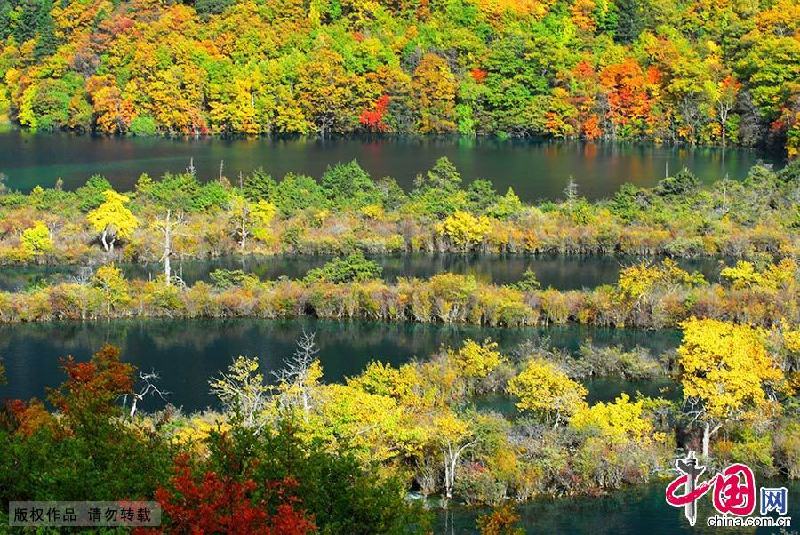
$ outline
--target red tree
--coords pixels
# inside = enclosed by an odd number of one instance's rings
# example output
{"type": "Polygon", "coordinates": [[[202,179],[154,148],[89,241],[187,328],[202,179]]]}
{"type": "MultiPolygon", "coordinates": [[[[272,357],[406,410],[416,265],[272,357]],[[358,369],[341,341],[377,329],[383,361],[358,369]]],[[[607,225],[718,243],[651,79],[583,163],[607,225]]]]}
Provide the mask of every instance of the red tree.
{"type": "Polygon", "coordinates": [[[388,128],[384,121],[390,101],[390,97],[387,95],[383,95],[377,99],[371,110],[364,110],[359,117],[360,124],[371,130],[379,132],[385,132],[388,128]]]}
{"type": "Polygon", "coordinates": [[[110,345],[106,345],[93,355],[89,362],[76,362],[71,355],[61,361],[67,378],[61,386],[50,393],[50,400],[57,408],[68,416],[91,415],[102,418],[111,415],[120,409],[117,400],[122,396],[132,393],[134,366],[120,361],[120,349],[110,345]]]}
{"type": "Polygon", "coordinates": [[[253,495],[258,486],[251,478],[240,481],[207,470],[199,479],[193,476],[186,456],[180,456],[175,462],[175,473],[171,479],[171,489],[159,488],[156,492],[156,499],[161,505],[167,520],[158,531],[138,529],[137,534],[146,534],[162,532],[177,534],[203,534],[222,533],[234,535],[262,534],[267,535],[303,535],[315,532],[316,528],[312,518],[303,510],[298,507],[300,501],[290,493],[296,486],[296,482],[290,478],[277,482],[270,482],[265,485],[267,493],[279,504],[271,510],[268,500],[264,498],[254,502],[253,495]]]}

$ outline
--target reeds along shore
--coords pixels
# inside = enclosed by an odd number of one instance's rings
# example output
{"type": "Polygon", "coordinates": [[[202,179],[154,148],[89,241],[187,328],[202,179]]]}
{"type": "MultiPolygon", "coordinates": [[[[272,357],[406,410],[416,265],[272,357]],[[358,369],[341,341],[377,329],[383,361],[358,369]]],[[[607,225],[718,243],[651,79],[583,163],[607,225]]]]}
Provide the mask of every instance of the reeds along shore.
{"type": "Polygon", "coordinates": [[[647,189],[627,184],[609,199],[592,202],[580,197],[580,179],[566,191],[563,200],[524,204],[512,191],[496,192],[489,181],[477,180],[465,185],[457,169],[443,157],[427,172],[419,176],[412,192],[403,191],[393,179],[374,180],[355,162],[333,166],[319,179],[291,174],[278,181],[259,170],[232,183],[225,176],[202,184],[193,174],[167,175],[157,180],[143,174],[133,192],[117,193],[103,177],[95,177],[73,192],[38,187],[28,194],[6,191],[0,195],[0,264],[98,264],[112,261],[159,262],[165,257],[208,258],[224,255],[345,254],[356,251],[374,254],[435,253],[634,255],[679,257],[718,256],[741,258],[794,256],[799,250],[800,163],[795,162],[778,172],[756,165],[743,181],[720,180],[705,187],[685,169],[647,189]]]}
{"type": "Polygon", "coordinates": [[[536,281],[530,278],[511,285],[501,286],[480,282],[470,275],[442,274],[426,279],[399,279],[392,283],[376,279],[330,282],[331,271],[299,280],[260,281],[257,277],[234,271],[220,270],[212,274],[212,283],[199,282],[188,288],[175,283],[168,285],[163,278],[150,281],[127,281],[114,265],[102,266],[86,283],[62,283],[22,292],[0,293],[0,322],[19,322],[144,317],[226,318],[235,317],[286,318],[309,315],[321,318],[431,323],[461,323],[513,327],[574,322],[607,327],[671,328],[690,317],[710,318],[769,327],[785,322],[797,323],[800,315],[796,262],[786,259],[759,267],[745,260],[723,270],[720,283],[709,283],[700,275],[681,270],[671,261],[638,264],[622,270],[618,283],[585,290],[565,291],[538,288],[536,281]]]}

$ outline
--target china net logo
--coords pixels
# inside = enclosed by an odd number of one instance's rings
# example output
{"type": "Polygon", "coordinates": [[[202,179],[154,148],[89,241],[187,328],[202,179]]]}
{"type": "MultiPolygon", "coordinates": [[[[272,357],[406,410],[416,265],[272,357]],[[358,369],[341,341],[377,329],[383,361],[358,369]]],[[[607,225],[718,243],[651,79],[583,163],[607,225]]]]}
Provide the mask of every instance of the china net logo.
{"type": "Polygon", "coordinates": [[[788,508],[788,491],[785,487],[775,488],[762,487],[758,490],[753,472],[747,465],[739,463],[732,464],[712,477],[701,479],[707,468],[699,465],[694,453],[690,451],[687,457],[676,460],[675,466],[680,475],[666,487],[666,501],[671,506],[684,509],[684,514],[690,525],[694,526],[697,519],[697,502],[704,496],[710,493],[713,505],[718,514],[707,517],[707,525],[717,527],[791,527],[791,517],[787,516],[788,508]],[[759,516],[753,516],[758,501],[759,516]]]}

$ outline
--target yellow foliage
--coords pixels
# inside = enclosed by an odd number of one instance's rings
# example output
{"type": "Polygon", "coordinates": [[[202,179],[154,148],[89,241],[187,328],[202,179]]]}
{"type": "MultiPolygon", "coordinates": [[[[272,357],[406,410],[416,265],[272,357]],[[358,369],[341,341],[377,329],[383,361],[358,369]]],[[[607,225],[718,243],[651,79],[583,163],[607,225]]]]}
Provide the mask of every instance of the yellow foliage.
{"type": "Polygon", "coordinates": [[[348,385],[357,387],[368,393],[393,397],[399,400],[409,400],[414,397],[414,386],[419,383],[419,377],[415,367],[408,364],[395,368],[388,364],[375,361],[370,363],[361,375],[348,380],[348,385]]]}
{"type": "Polygon", "coordinates": [[[131,298],[128,291],[128,286],[120,269],[112,264],[99,267],[93,276],[92,281],[94,285],[103,291],[104,298],[110,311],[115,305],[122,305],[130,302],[131,298]]]}
{"type": "Polygon", "coordinates": [[[87,220],[95,231],[102,234],[105,241],[105,235],[112,235],[111,244],[115,238],[126,239],[130,237],[138,226],[138,220],[126,206],[130,200],[127,196],[120,194],[110,189],[103,192],[105,200],[100,206],[87,214],[87,220]]]}
{"type": "Polygon", "coordinates": [[[706,282],[701,273],[690,273],[682,269],[671,259],[666,259],[659,265],[651,265],[647,263],[643,263],[623,269],[619,276],[618,286],[623,295],[632,299],[637,299],[648,293],[658,286],[671,285],[685,285],[692,286],[704,284],[706,282]]]}
{"type": "Polygon", "coordinates": [[[537,413],[546,417],[549,422],[553,418],[557,425],[561,420],[567,419],[586,406],[585,399],[587,392],[586,388],[569,378],[566,373],[554,364],[540,358],[535,358],[528,362],[521,373],[509,381],[507,389],[508,393],[518,398],[516,405],[519,410],[537,413]]]}
{"type": "Polygon", "coordinates": [[[321,439],[337,450],[337,443],[343,442],[355,450],[360,457],[370,460],[385,461],[395,457],[399,454],[410,455],[418,452],[422,444],[427,440],[422,429],[414,424],[401,406],[391,397],[369,393],[353,385],[330,384],[323,387],[320,392],[320,401],[307,424],[305,430],[310,440],[321,439]]]}
{"type": "Polygon", "coordinates": [[[789,284],[795,279],[797,272],[797,265],[795,261],[787,258],[760,271],[756,269],[753,263],[746,261],[739,261],[734,267],[726,267],[721,271],[720,276],[731,281],[732,286],[737,289],[755,287],[757,287],[774,291],[784,287],[789,284]]]}
{"type": "Polygon", "coordinates": [[[782,333],[783,335],[784,344],[787,350],[794,353],[800,353],[800,330],[787,330],[782,333]]]}
{"type": "Polygon", "coordinates": [[[483,378],[487,376],[498,366],[505,360],[497,350],[498,344],[487,340],[481,345],[469,338],[464,344],[460,350],[456,352],[452,350],[447,351],[451,359],[458,365],[460,370],[465,377],[474,378],[483,378]]]}
{"type": "Polygon", "coordinates": [[[455,246],[463,251],[469,250],[475,246],[480,244],[488,234],[491,228],[491,220],[485,216],[481,216],[477,217],[468,212],[462,211],[457,211],[446,218],[438,227],[439,233],[448,237],[453,244],[455,246]]]}
{"type": "Polygon", "coordinates": [[[211,418],[197,415],[193,417],[185,422],[182,426],[178,428],[172,437],[172,441],[176,444],[182,446],[188,446],[194,449],[194,451],[201,454],[207,451],[206,442],[212,432],[224,432],[230,430],[230,425],[222,419],[218,417],[211,418]]]}
{"type": "Polygon", "coordinates": [[[377,204],[371,204],[361,208],[361,213],[366,217],[377,221],[381,221],[385,217],[385,213],[383,207],[377,204]]]}
{"type": "Polygon", "coordinates": [[[471,427],[467,421],[458,417],[455,413],[450,410],[445,410],[434,417],[432,422],[435,436],[440,440],[444,442],[457,443],[462,441],[470,435],[471,431],[471,427]]]}
{"type": "Polygon", "coordinates": [[[54,246],[48,227],[41,221],[36,221],[33,226],[23,231],[20,240],[20,256],[24,259],[29,259],[52,251],[54,246]]]}
{"type": "Polygon", "coordinates": [[[747,411],[765,408],[769,401],[765,387],[779,389],[785,387],[784,375],[766,349],[764,341],[764,331],[744,325],[738,325],[710,319],[692,319],[683,323],[683,341],[678,350],[682,384],[685,398],[699,400],[702,404],[708,418],[723,420],[743,417],[747,411]]]}
{"type": "Polygon", "coordinates": [[[596,432],[613,443],[625,443],[629,441],[634,441],[640,444],[647,444],[658,438],[654,436],[652,422],[643,416],[643,400],[632,402],[627,394],[623,394],[612,403],[598,403],[589,407],[585,406],[576,412],[570,421],[570,426],[576,430],[585,432],[590,431],[596,432]]]}

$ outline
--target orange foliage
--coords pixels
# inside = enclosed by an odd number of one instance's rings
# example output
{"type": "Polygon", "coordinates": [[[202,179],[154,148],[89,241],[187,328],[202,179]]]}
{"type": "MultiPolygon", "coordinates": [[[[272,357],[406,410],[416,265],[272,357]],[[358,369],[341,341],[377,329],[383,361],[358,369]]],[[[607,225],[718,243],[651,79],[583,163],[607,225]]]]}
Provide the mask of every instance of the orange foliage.
{"type": "Polygon", "coordinates": [[[119,349],[110,345],[106,345],[93,355],[89,362],[76,362],[71,355],[62,360],[62,366],[68,378],[61,386],[50,393],[51,402],[61,411],[67,415],[89,414],[100,417],[112,415],[117,409],[116,402],[121,396],[132,393],[134,367],[130,364],[121,362],[119,349]]]}

